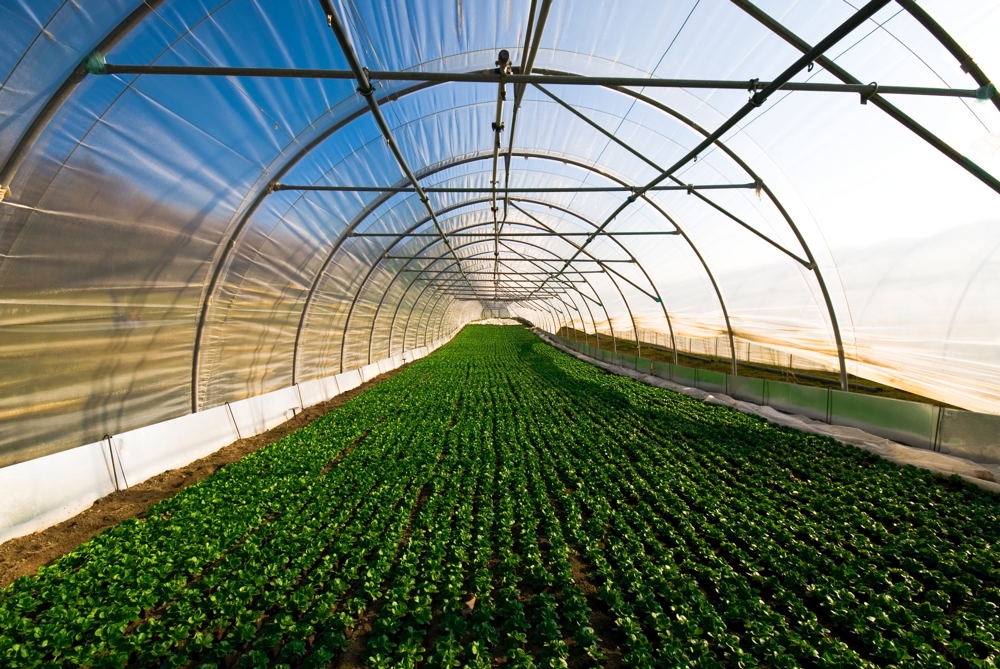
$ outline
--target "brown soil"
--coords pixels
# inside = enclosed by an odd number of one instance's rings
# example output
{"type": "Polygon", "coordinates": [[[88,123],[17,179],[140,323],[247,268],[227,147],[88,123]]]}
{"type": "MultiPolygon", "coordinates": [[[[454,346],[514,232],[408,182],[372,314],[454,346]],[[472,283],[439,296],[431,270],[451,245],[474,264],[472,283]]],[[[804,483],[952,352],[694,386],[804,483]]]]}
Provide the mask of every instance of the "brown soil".
{"type": "Polygon", "coordinates": [[[376,377],[356,388],[341,394],[325,402],[306,408],[291,419],[259,435],[238,440],[208,456],[177,469],[167,471],[125,490],[113,493],[98,500],[89,508],[72,518],[38,532],[10,540],[0,545],[0,588],[5,587],[18,577],[35,573],[39,567],[49,564],[107,528],[145,512],[153,504],[176,494],[185,488],[206,478],[219,469],[289,434],[342,405],[374,385],[400,372],[412,362],[376,377]]]}

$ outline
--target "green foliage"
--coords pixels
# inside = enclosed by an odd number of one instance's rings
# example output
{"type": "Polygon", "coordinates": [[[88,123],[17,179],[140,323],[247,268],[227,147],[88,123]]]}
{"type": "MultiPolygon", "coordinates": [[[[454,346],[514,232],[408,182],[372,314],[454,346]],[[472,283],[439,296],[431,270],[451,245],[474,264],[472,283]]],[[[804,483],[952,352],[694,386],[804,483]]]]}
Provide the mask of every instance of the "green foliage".
{"type": "Polygon", "coordinates": [[[316,421],[84,544],[71,554],[0,591],[0,664],[7,666],[325,666],[350,651],[375,667],[567,667],[619,662],[627,666],[992,666],[1000,657],[1000,504],[995,496],[893,464],[828,440],[771,426],[760,420],[605,373],[548,347],[522,328],[471,326],[448,346],[316,421]]]}

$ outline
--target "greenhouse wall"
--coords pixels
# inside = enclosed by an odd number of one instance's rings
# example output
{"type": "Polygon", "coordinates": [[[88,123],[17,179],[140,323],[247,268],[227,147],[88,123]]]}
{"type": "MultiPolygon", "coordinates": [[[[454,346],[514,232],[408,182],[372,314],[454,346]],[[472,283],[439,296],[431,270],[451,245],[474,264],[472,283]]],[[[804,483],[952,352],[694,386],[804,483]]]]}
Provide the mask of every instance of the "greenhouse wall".
{"type": "Polygon", "coordinates": [[[142,482],[165,471],[184,466],[237,440],[257,435],[292,418],[297,412],[348,391],[378,376],[429,354],[453,338],[456,331],[432,343],[340,374],[309,381],[258,396],[237,401],[108,437],[100,441],[0,468],[0,486],[6,501],[0,508],[0,542],[46,528],[81,512],[99,498],[142,482]]]}
{"type": "Polygon", "coordinates": [[[738,399],[832,424],[856,428],[910,446],[932,450],[984,463],[1000,463],[1000,416],[938,406],[933,404],[875,396],[783,382],[728,374],[618,354],[579,343],[563,337],[549,337],[556,343],[595,359],[647,373],[680,385],[696,388],[712,393],[723,393],[738,399]]]}

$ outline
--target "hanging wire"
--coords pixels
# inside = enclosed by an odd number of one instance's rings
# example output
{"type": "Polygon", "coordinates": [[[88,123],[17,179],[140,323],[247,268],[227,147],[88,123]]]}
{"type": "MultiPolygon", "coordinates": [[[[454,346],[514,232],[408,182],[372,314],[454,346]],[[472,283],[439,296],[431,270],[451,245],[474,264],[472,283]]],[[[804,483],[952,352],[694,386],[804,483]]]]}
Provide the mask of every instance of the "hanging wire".
{"type": "MultiPolygon", "coordinates": [[[[682,23],[650,72],[650,78],[652,78],[684,30],[698,6],[700,5],[701,0],[695,0],[695,1],[682,23]]],[[[612,134],[616,136],[630,115],[639,100],[633,99],[629,106],[628,110],[623,114],[612,134]]],[[[612,143],[609,138],[595,160],[595,164],[599,164],[604,155],[612,143]]],[[[583,182],[588,184],[591,175],[587,174],[583,182]]],[[[577,197],[578,196],[574,195],[570,201],[571,208],[577,197]]],[[[639,93],[644,93],[646,89],[644,86],[639,93]]]]}
{"type": "MultiPolygon", "coordinates": [[[[950,85],[948,81],[918,53],[895,34],[885,26],[893,18],[901,12],[897,12],[891,18],[879,25],[877,29],[880,29],[887,33],[896,42],[905,49],[931,72],[946,87],[950,85]]],[[[959,98],[959,100],[977,120],[988,133],[989,128],[967,99],[959,98]]],[[[841,0],[857,12],[858,8],[848,0],[841,0]]]]}
{"type": "MultiPolygon", "coordinates": [[[[771,104],[741,125],[734,128],[731,134],[727,136],[727,141],[743,133],[746,129],[789,97],[795,93],[794,91],[786,91],[771,104]]],[[[837,61],[877,32],[883,25],[891,21],[906,10],[900,9],[891,16],[854,42],[831,59],[833,63],[837,61]]],[[[827,70],[817,67],[804,81],[809,82],[827,70]]],[[[702,160],[718,150],[716,146],[712,146],[700,156],[702,160]]],[[[678,176],[692,170],[693,164],[679,170],[678,176]]]]}

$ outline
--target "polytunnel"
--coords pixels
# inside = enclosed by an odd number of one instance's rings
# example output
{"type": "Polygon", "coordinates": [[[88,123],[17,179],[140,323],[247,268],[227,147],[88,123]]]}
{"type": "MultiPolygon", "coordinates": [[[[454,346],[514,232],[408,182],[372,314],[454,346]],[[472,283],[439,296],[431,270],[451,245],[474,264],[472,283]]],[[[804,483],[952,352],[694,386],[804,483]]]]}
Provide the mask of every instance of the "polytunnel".
{"type": "Polygon", "coordinates": [[[705,0],[559,1],[1,0],[0,22],[0,543],[0,659],[11,666],[726,666],[989,666],[1000,657],[996,491],[1000,490],[1000,91],[1000,6],[989,0],[705,0]],[[60,552],[30,534],[76,516],[82,538],[60,552]]]}
{"type": "Polygon", "coordinates": [[[435,341],[480,316],[501,313],[525,318],[544,330],[660,343],[674,351],[711,350],[739,374],[740,363],[786,355],[837,374],[845,391],[852,377],[874,380],[953,406],[996,414],[1000,392],[995,288],[1000,275],[996,226],[999,96],[986,73],[1000,66],[994,31],[999,16],[990,2],[758,3],[720,0],[610,7],[548,2],[380,4],[155,1],[70,3],[5,2],[0,127],[0,263],[4,361],[0,463],[11,464],[361,367],[435,341]]]}

